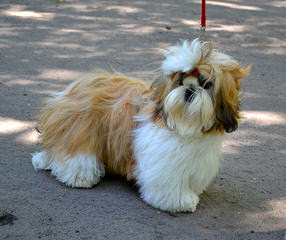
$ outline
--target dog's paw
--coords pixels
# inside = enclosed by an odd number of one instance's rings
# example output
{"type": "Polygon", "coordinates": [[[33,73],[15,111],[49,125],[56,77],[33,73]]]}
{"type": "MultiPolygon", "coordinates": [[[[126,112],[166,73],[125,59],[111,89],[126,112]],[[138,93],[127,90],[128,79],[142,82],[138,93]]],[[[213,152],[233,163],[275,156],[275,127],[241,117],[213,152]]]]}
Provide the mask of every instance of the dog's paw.
{"type": "Polygon", "coordinates": [[[182,212],[195,212],[197,206],[199,202],[199,198],[198,195],[191,191],[189,192],[184,193],[181,199],[181,203],[179,211],[182,212]]]}
{"type": "Polygon", "coordinates": [[[65,184],[70,187],[77,188],[91,188],[99,182],[101,177],[103,177],[105,172],[104,167],[102,163],[98,161],[95,155],[83,154],[78,154],[73,157],[67,158],[65,162],[57,161],[53,162],[52,169],[52,175],[56,176],[57,179],[65,184]]]}
{"type": "Polygon", "coordinates": [[[144,201],[156,208],[158,208],[164,211],[173,212],[194,212],[199,202],[199,198],[198,195],[190,190],[187,190],[183,191],[179,194],[175,194],[175,191],[167,193],[163,191],[158,191],[150,193],[144,192],[143,193],[141,188],[142,197],[144,201]]]}
{"type": "Polygon", "coordinates": [[[91,177],[80,176],[82,175],[80,174],[76,176],[73,177],[75,178],[66,179],[66,181],[64,181],[67,186],[74,188],[91,188],[95,185],[99,183],[100,179],[101,178],[95,175],[91,177]]]}
{"type": "Polygon", "coordinates": [[[39,169],[43,169],[47,170],[51,169],[50,162],[45,151],[41,151],[43,152],[37,152],[32,155],[32,163],[34,167],[37,171],[39,169]]]}
{"type": "MultiPolygon", "coordinates": [[[[174,196],[173,202],[171,202],[168,209],[167,210],[171,212],[195,212],[197,206],[199,202],[199,198],[197,194],[191,191],[184,191],[186,192],[182,192],[180,198],[179,197],[179,201],[176,196],[174,196]]],[[[169,200],[171,200],[170,198],[169,200]]]]}

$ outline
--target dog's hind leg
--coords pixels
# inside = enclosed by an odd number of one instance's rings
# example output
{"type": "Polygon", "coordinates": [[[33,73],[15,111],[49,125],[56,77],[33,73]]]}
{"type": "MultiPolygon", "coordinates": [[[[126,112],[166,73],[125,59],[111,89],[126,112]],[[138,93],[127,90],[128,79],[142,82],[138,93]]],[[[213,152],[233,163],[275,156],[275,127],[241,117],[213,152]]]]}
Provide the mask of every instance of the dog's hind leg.
{"type": "Polygon", "coordinates": [[[51,162],[46,151],[41,151],[43,152],[37,152],[33,154],[32,159],[32,163],[35,169],[38,170],[36,169],[50,170],[51,168],[51,162]]]}
{"type": "Polygon", "coordinates": [[[78,188],[90,188],[97,184],[100,180],[100,178],[104,176],[105,172],[104,164],[99,161],[95,155],[84,153],[79,153],[73,156],[69,157],[63,157],[60,159],[54,156],[48,159],[47,154],[44,152],[33,154],[32,161],[35,169],[39,169],[52,170],[51,174],[55,176],[58,180],[64,183],[68,186],[78,188]]]}
{"type": "Polygon", "coordinates": [[[91,155],[86,153],[82,153],[61,161],[54,161],[52,165],[52,175],[55,175],[58,180],[64,183],[68,186],[72,187],[85,188],[89,188],[97,184],[100,180],[100,178],[104,176],[105,172],[104,165],[99,161],[95,155],[91,155]]]}

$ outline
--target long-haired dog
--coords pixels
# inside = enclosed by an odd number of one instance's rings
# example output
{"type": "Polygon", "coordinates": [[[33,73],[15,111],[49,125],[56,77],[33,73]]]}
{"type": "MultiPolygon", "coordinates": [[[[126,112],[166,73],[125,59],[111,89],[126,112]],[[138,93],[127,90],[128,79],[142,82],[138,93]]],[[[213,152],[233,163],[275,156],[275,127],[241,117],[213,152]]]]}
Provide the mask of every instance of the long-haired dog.
{"type": "Polygon", "coordinates": [[[171,47],[166,53],[166,57],[162,64],[162,77],[155,80],[151,86],[139,80],[130,78],[120,74],[99,73],[74,82],[62,92],[57,93],[51,98],[46,101],[46,105],[42,110],[39,121],[41,143],[43,151],[34,154],[32,161],[35,169],[48,169],[60,181],[72,187],[90,188],[99,182],[106,172],[125,176],[127,180],[134,179],[138,185],[143,200],[154,207],[171,212],[188,211],[194,212],[199,201],[199,196],[217,174],[221,157],[221,146],[223,138],[225,132],[232,132],[237,128],[240,117],[239,110],[240,100],[239,91],[242,84],[241,80],[249,74],[250,67],[242,68],[238,62],[229,56],[215,50],[209,42],[201,42],[197,39],[191,42],[185,41],[180,45],[171,47]]]}

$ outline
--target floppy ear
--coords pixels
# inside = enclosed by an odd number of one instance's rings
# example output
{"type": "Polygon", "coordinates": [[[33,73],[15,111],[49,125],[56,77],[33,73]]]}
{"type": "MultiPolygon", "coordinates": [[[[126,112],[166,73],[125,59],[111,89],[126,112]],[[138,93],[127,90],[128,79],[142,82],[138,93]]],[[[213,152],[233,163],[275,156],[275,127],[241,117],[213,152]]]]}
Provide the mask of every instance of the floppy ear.
{"type": "Polygon", "coordinates": [[[234,109],[229,106],[229,105],[222,103],[220,109],[220,114],[218,115],[218,119],[222,125],[224,129],[227,133],[230,133],[236,130],[238,126],[239,113],[239,109],[234,109]]]}
{"type": "Polygon", "coordinates": [[[245,68],[240,67],[236,68],[235,69],[231,71],[231,73],[235,79],[242,79],[249,75],[249,74],[251,70],[251,66],[249,66],[245,68]]]}
{"type": "Polygon", "coordinates": [[[147,110],[152,112],[153,121],[157,121],[166,122],[166,115],[164,111],[164,102],[166,98],[170,91],[176,87],[176,83],[179,79],[181,75],[180,72],[176,72],[166,76],[162,75],[157,78],[151,85],[152,96],[151,96],[153,100],[153,106],[148,106],[152,108],[152,110],[147,110]]]}
{"type": "Polygon", "coordinates": [[[236,83],[237,90],[241,90],[240,89],[242,85],[242,79],[249,75],[250,71],[251,71],[251,67],[249,66],[245,68],[235,68],[234,70],[230,71],[230,73],[234,79],[236,83]]]}
{"type": "Polygon", "coordinates": [[[221,87],[219,92],[216,97],[216,120],[220,126],[222,128],[228,133],[235,131],[237,129],[240,116],[239,112],[240,108],[240,100],[239,91],[242,84],[241,79],[248,75],[251,68],[250,67],[242,68],[239,67],[228,71],[223,71],[221,82],[221,87]]]}
{"type": "Polygon", "coordinates": [[[167,76],[168,77],[161,75],[159,77],[155,79],[155,81],[151,84],[151,88],[152,94],[151,96],[155,104],[152,107],[152,114],[153,120],[156,120],[161,118],[165,118],[163,108],[164,110],[164,100],[167,94],[168,94],[169,86],[169,77],[167,76]]]}

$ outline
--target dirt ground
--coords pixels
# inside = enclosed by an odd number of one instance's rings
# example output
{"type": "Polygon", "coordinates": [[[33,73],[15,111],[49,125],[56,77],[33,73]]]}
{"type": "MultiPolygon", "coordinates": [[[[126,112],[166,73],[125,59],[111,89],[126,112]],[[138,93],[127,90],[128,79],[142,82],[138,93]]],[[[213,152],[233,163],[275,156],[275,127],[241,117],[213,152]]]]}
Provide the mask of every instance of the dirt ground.
{"type": "Polygon", "coordinates": [[[237,131],[227,136],[223,147],[224,157],[219,174],[201,198],[200,205],[195,213],[172,215],[154,209],[143,202],[134,186],[117,177],[107,177],[96,187],[88,190],[67,188],[44,171],[34,171],[31,162],[31,154],[38,150],[35,116],[42,105],[41,99],[51,91],[63,89],[67,84],[95,68],[114,69],[150,81],[155,75],[151,72],[158,67],[162,58],[159,49],[174,45],[181,39],[193,39],[199,35],[200,1],[155,0],[151,1],[133,0],[88,0],[84,1],[66,0],[1,0],[0,5],[0,211],[0,240],[63,239],[150,239],[239,240],[267,240],[286,239],[286,130],[286,5],[285,1],[249,0],[207,1],[207,39],[213,41],[216,47],[247,65],[252,65],[252,74],[244,81],[244,97],[242,107],[245,118],[237,131]]]}

